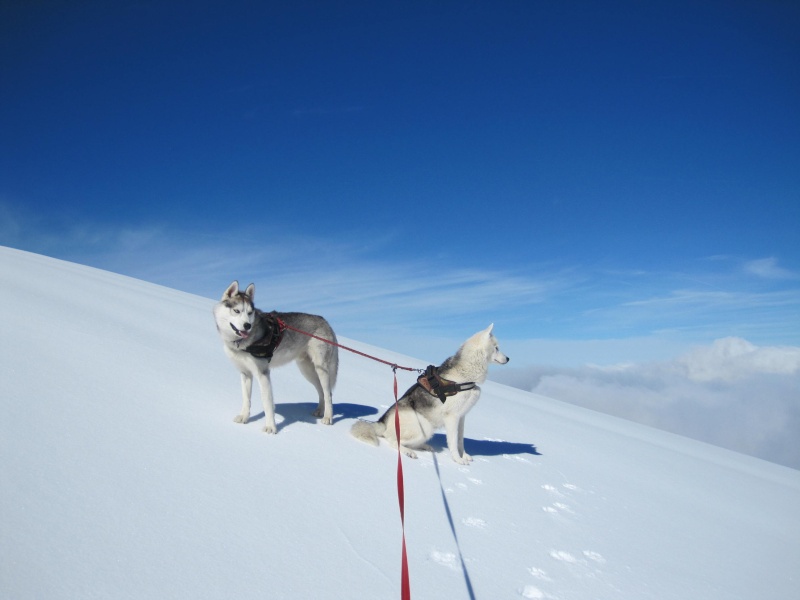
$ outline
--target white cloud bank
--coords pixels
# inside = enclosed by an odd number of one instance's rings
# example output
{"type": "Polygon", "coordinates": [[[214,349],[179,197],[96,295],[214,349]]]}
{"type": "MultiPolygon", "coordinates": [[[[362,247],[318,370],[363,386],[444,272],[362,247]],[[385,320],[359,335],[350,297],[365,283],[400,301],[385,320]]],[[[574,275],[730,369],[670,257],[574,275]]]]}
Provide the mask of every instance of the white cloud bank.
{"type": "Polygon", "coordinates": [[[536,367],[492,373],[495,380],[574,404],[641,423],[799,469],[800,463],[800,347],[759,347],[741,338],[730,337],[717,340],[709,346],[698,347],[673,360],[640,364],[627,364],[603,367],[591,365],[575,368],[536,367]]]}

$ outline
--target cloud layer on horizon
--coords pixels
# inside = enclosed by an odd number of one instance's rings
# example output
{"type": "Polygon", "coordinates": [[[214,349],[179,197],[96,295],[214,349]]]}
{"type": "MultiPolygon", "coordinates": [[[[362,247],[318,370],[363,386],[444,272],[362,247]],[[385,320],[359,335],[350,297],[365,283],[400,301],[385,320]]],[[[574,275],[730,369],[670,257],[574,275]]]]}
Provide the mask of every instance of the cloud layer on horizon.
{"type": "Polygon", "coordinates": [[[575,368],[537,367],[493,372],[494,380],[573,404],[630,420],[791,467],[800,470],[800,391],[800,347],[759,347],[741,338],[730,337],[716,340],[710,345],[697,347],[670,361],[604,366],[589,365],[575,368]]]}

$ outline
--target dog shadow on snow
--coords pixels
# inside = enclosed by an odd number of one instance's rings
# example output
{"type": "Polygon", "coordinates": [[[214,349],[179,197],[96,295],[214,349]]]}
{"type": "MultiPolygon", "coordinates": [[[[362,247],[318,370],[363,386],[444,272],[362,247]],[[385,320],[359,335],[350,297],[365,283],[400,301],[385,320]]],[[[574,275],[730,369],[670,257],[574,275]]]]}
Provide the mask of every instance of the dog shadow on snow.
{"type": "MultiPolygon", "coordinates": [[[[541,456],[535,445],[527,443],[510,442],[501,440],[490,440],[486,439],[480,440],[464,437],[464,451],[473,456],[495,456],[527,454],[532,455],[541,456]]],[[[436,451],[447,449],[446,435],[442,433],[434,434],[429,443],[436,451]]]]}
{"type": "MultiPolygon", "coordinates": [[[[278,428],[282,429],[294,423],[304,423],[315,424],[320,420],[311,413],[317,409],[317,403],[300,402],[302,403],[276,403],[275,408],[275,413],[284,419],[278,422],[278,428]]],[[[357,419],[377,414],[379,409],[359,404],[336,402],[333,406],[333,425],[344,419],[357,419]]],[[[248,422],[252,422],[263,419],[265,415],[263,411],[255,415],[251,416],[248,422]]]]}
{"type": "MultiPolygon", "coordinates": [[[[541,456],[535,445],[528,443],[511,442],[501,440],[475,439],[464,437],[464,448],[467,453],[474,456],[532,455],[541,456]]],[[[278,428],[282,429],[295,423],[302,423],[315,424],[320,420],[311,414],[317,408],[317,403],[302,402],[298,403],[279,403],[275,405],[275,412],[278,419],[278,428]]],[[[375,415],[379,412],[377,408],[360,404],[336,402],[334,406],[333,424],[349,419],[358,419],[375,415]]],[[[439,451],[447,449],[447,443],[445,433],[435,433],[429,443],[435,450],[439,451]]],[[[263,411],[250,417],[248,422],[252,423],[263,419],[265,415],[263,411]]]]}

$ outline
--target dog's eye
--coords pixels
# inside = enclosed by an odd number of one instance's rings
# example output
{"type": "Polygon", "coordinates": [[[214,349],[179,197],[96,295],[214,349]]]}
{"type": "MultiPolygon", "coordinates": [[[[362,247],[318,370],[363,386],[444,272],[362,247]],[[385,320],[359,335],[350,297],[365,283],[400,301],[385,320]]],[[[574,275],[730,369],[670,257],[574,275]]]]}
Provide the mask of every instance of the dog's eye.
{"type": "Polygon", "coordinates": [[[241,311],[238,309],[234,308],[233,311],[236,314],[240,314],[241,311]]]}

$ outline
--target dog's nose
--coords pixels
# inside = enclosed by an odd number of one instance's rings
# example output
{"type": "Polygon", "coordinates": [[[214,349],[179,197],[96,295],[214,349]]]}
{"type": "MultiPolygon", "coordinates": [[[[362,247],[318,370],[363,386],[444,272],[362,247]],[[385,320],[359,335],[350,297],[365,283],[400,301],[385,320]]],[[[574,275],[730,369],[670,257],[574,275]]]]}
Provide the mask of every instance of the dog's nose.
{"type": "Polygon", "coordinates": [[[251,328],[251,324],[249,323],[245,323],[243,327],[245,330],[249,330],[251,328]]]}

